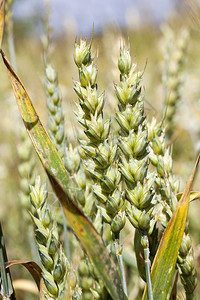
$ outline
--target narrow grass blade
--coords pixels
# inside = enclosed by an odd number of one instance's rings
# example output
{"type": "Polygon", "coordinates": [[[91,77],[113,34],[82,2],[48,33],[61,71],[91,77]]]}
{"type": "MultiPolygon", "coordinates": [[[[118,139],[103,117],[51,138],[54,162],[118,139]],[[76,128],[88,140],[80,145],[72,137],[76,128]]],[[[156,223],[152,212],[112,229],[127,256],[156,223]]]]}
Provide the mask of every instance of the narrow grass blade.
{"type": "Polygon", "coordinates": [[[55,147],[50,140],[40,121],[40,120],[25,89],[22,83],[11,66],[4,54],[2,50],[1,52],[4,62],[7,68],[10,80],[13,87],[20,112],[26,128],[28,132],[37,153],[49,177],[51,183],[63,207],[66,219],[69,223],[74,231],[91,260],[94,264],[100,277],[103,281],[108,291],[114,300],[117,299],[125,299],[120,279],[117,268],[112,258],[110,257],[108,252],[101,237],[90,222],[77,206],[73,202],[70,197],[69,189],[70,187],[68,174],[58,153],[55,147]]]}
{"type": "Polygon", "coordinates": [[[5,0],[0,0],[0,49],[2,45],[3,33],[4,29],[5,17],[5,0]]]}
{"type": "Polygon", "coordinates": [[[5,264],[7,261],[7,256],[5,244],[2,230],[1,223],[0,224],[0,298],[2,295],[3,299],[7,299],[12,298],[10,299],[15,299],[15,297],[13,289],[12,281],[10,273],[10,270],[5,268],[5,264]]]}
{"type": "Polygon", "coordinates": [[[39,294],[40,294],[40,298],[41,300],[45,300],[43,291],[45,288],[44,281],[43,283],[42,276],[42,271],[39,265],[33,261],[15,260],[14,260],[6,263],[6,269],[7,269],[15,265],[21,265],[25,267],[29,272],[32,276],[38,288],[39,294]]]}
{"type": "Polygon", "coordinates": [[[169,300],[176,300],[177,298],[177,290],[178,276],[178,271],[176,271],[176,273],[172,289],[171,294],[169,300]]]}
{"type": "Polygon", "coordinates": [[[12,260],[14,261],[10,261],[5,264],[7,269],[15,265],[23,265],[30,273],[34,279],[35,282],[39,290],[40,290],[41,278],[43,277],[41,276],[42,272],[41,269],[38,264],[32,261],[16,260],[12,260]]]}
{"type": "MultiPolygon", "coordinates": [[[[193,191],[190,193],[190,197],[189,202],[196,201],[194,200],[199,200],[200,198],[200,192],[197,192],[193,191]]],[[[182,196],[182,193],[178,193],[176,196],[178,200],[180,200],[182,196]]]]}
{"type": "MultiPolygon", "coordinates": [[[[199,157],[190,176],[184,191],[176,209],[173,214],[163,235],[158,248],[152,267],[151,275],[153,291],[153,298],[155,299],[164,300],[168,299],[172,286],[172,282],[174,275],[176,262],[184,231],[187,215],[191,188],[194,176],[200,157],[199,157]]],[[[147,300],[147,289],[145,286],[145,289],[142,300],[147,300]]]]}
{"type": "Polygon", "coordinates": [[[141,239],[141,233],[140,231],[136,229],[135,233],[134,242],[134,248],[136,256],[138,272],[139,272],[141,278],[145,281],[146,281],[145,264],[144,258],[142,254],[142,250],[141,239]]]}

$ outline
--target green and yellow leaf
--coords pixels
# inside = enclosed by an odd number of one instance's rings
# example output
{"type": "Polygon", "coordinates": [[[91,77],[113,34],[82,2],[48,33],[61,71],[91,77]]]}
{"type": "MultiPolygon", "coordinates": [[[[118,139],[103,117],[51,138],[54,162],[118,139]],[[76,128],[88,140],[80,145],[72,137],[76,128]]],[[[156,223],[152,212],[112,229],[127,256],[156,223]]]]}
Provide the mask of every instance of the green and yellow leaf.
{"type": "MultiPolygon", "coordinates": [[[[200,199],[200,192],[198,192],[192,191],[191,193],[190,191],[190,195],[189,202],[190,202],[200,199]]],[[[179,201],[181,198],[183,193],[178,193],[176,196],[179,201]]]]}
{"type": "MultiPolygon", "coordinates": [[[[193,180],[196,169],[199,162],[200,157],[199,157],[188,180],[187,184],[180,200],[168,224],[160,242],[154,261],[152,266],[151,275],[153,294],[153,299],[166,300],[170,294],[175,271],[175,269],[178,253],[181,243],[185,227],[190,197],[190,193],[193,180]]],[[[148,299],[146,286],[145,289],[142,300],[146,300],[148,299]]]]}

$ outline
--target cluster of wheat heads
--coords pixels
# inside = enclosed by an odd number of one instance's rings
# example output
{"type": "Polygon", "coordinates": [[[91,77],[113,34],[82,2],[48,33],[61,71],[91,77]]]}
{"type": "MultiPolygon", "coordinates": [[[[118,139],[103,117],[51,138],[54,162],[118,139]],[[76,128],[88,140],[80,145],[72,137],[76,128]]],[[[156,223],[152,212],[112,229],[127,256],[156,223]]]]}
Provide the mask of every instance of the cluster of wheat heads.
{"type": "MultiPolygon", "coordinates": [[[[168,299],[176,296],[177,274],[179,274],[187,299],[194,299],[194,292],[197,282],[189,228],[186,219],[193,173],[180,200],[177,195],[179,191],[179,184],[172,170],[172,152],[166,141],[165,130],[163,123],[147,119],[144,112],[144,91],[141,84],[143,73],[137,70],[137,65],[133,63],[129,51],[125,46],[121,47],[118,61],[119,79],[113,86],[118,104],[115,115],[106,120],[104,114],[105,92],[100,92],[97,83],[97,61],[92,53],[92,38],[89,43],[80,37],[80,42],[76,38],[74,50],[74,60],[78,70],[78,80],[74,82],[73,87],[78,99],[75,115],[82,128],[77,130],[78,141],[73,144],[65,140],[64,117],[57,75],[50,62],[45,59],[46,90],[49,121],[49,138],[46,133],[22,84],[2,51],[2,56],[10,78],[24,123],[63,210],[66,220],[59,220],[64,229],[58,230],[58,223],[47,202],[47,186],[40,183],[40,176],[33,181],[33,163],[30,157],[30,146],[22,133],[22,139],[27,149],[19,151],[22,162],[19,168],[24,194],[20,196],[28,209],[34,225],[35,238],[41,263],[40,275],[41,283],[39,287],[41,299],[128,299],[132,288],[131,269],[134,265],[122,243],[128,233],[135,232],[134,245],[138,268],[141,278],[148,284],[143,293],[143,299],[168,299]],[[67,243],[72,253],[67,257],[58,236],[67,228],[69,236],[67,243]],[[27,195],[30,194],[30,201],[27,206],[27,195]]],[[[6,280],[2,280],[2,296],[5,291],[4,287],[6,280]]],[[[33,274],[36,274],[36,269],[32,263],[33,274]]]]}

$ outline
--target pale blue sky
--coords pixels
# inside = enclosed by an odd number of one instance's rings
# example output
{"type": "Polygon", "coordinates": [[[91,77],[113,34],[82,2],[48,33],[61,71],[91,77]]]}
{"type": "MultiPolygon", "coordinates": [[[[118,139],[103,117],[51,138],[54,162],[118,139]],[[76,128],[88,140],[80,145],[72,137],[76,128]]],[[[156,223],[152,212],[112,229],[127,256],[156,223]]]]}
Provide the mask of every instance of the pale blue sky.
{"type": "MultiPolygon", "coordinates": [[[[142,23],[147,17],[156,20],[162,20],[167,17],[175,4],[176,0],[51,0],[52,14],[52,22],[54,25],[54,29],[61,30],[68,20],[74,19],[77,25],[78,32],[86,33],[90,32],[94,22],[95,27],[95,31],[101,30],[104,24],[112,22],[120,26],[125,25],[126,21],[127,12],[130,12],[134,7],[139,10],[142,23]]],[[[37,15],[42,13],[45,1],[41,0],[22,0],[15,2],[14,8],[15,16],[20,18],[29,17],[34,14],[37,15]]],[[[134,19],[134,14],[130,17],[134,19]]]]}

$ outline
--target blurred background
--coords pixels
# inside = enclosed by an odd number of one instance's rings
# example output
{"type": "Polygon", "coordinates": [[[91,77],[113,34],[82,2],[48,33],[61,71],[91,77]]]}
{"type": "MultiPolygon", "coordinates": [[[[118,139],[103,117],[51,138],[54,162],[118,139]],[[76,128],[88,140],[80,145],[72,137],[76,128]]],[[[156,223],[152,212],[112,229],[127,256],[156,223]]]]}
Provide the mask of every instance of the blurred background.
{"type": "MultiPolygon", "coordinates": [[[[112,82],[119,82],[119,73],[117,67],[120,46],[126,45],[130,50],[138,70],[145,70],[143,81],[145,93],[145,108],[148,119],[156,117],[158,121],[162,121],[164,117],[165,97],[165,82],[168,42],[176,45],[176,41],[181,37],[183,30],[187,30],[188,36],[184,51],[184,56],[180,71],[181,75],[178,101],[175,115],[173,133],[168,143],[173,145],[174,172],[180,180],[181,192],[184,188],[186,181],[191,171],[200,148],[200,13],[199,1],[190,0],[159,0],[89,0],[85,1],[51,0],[49,9],[46,1],[38,0],[15,0],[10,8],[11,15],[5,29],[5,34],[3,42],[3,49],[8,57],[12,60],[12,53],[10,52],[11,34],[13,38],[13,44],[16,55],[16,69],[28,92],[44,125],[47,126],[47,112],[46,108],[45,79],[42,40],[44,40],[44,24],[47,13],[50,18],[52,34],[49,56],[58,75],[65,117],[67,139],[73,143],[76,139],[75,128],[77,124],[73,111],[77,99],[72,86],[78,75],[73,59],[73,54],[75,37],[82,35],[90,40],[94,24],[94,33],[93,52],[98,58],[98,85],[99,91],[106,90],[106,104],[108,115],[114,114],[116,110],[116,101],[112,82]]],[[[6,244],[9,259],[32,259],[29,228],[25,226],[29,216],[20,199],[21,180],[19,173],[19,166],[21,162],[18,150],[23,140],[21,132],[22,124],[14,97],[4,68],[1,62],[0,67],[1,76],[0,85],[0,110],[1,114],[0,123],[1,128],[0,139],[0,219],[2,223],[6,244]]],[[[200,209],[198,200],[190,204],[189,218],[198,275],[200,275],[200,226],[199,219],[200,209]]],[[[27,277],[27,272],[19,268],[18,272],[13,270],[13,278],[27,277]]],[[[200,191],[199,180],[200,176],[195,177],[194,190],[200,191]]],[[[36,174],[40,173],[44,182],[46,176],[38,163],[36,174]]],[[[22,294],[20,299],[29,299],[30,295],[22,294]]],[[[200,293],[197,289],[196,298],[200,293]]]]}
{"type": "MultiPolygon", "coordinates": [[[[55,32],[58,34],[67,28],[70,30],[76,29],[76,33],[89,34],[94,23],[95,27],[95,32],[101,32],[106,25],[113,24],[121,28],[125,28],[129,27],[133,29],[143,26],[145,26],[148,21],[157,24],[167,19],[175,10],[180,8],[182,1],[163,0],[159,2],[155,0],[147,1],[149,0],[121,0],[123,1],[107,0],[97,1],[93,0],[81,1],[77,0],[73,1],[57,0],[51,0],[52,14],[51,20],[54,25],[55,32]]],[[[24,19],[40,18],[45,9],[44,1],[38,0],[33,1],[29,0],[22,0],[20,1],[16,1],[13,7],[16,20],[24,19]]],[[[35,22],[34,28],[39,26],[35,22]]]]}

